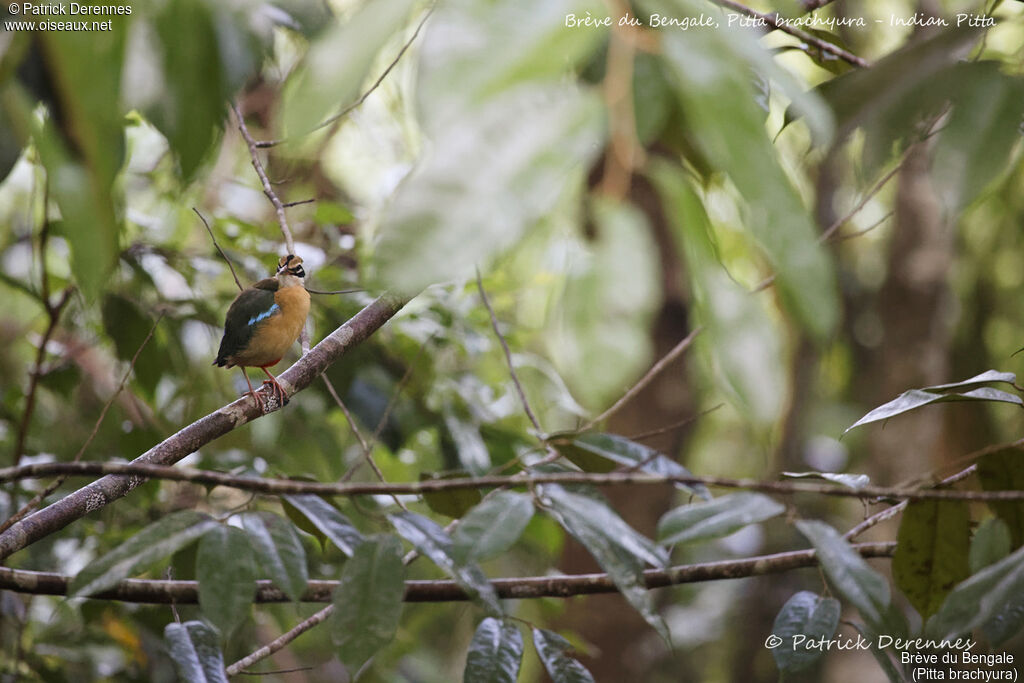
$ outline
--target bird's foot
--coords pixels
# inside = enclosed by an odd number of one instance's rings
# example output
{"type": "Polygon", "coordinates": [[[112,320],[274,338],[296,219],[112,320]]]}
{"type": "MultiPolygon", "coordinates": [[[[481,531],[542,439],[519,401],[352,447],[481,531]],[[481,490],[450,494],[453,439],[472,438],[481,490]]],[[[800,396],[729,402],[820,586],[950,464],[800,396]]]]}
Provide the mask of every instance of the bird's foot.
{"type": "Polygon", "coordinates": [[[267,391],[267,403],[265,412],[269,412],[275,410],[288,404],[289,400],[286,395],[285,391],[279,383],[270,379],[263,380],[263,390],[267,391]]]}

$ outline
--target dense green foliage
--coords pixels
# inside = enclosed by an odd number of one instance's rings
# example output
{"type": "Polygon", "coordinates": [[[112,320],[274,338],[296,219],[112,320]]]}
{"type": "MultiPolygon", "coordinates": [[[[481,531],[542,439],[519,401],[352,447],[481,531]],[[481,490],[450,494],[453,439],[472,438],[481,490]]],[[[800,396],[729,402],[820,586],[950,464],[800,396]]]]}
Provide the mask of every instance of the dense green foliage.
{"type": "MultiPolygon", "coordinates": [[[[793,17],[865,17],[869,28],[814,29],[798,37],[729,26],[730,11],[694,0],[605,3],[588,0],[379,0],[367,2],[169,0],[138,4],[103,32],[5,31],[0,44],[0,465],[132,459],[240,395],[242,375],[211,367],[226,309],[237,290],[220,247],[244,284],[265,276],[288,245],[266,191],[281,199],[312,290],[359,290],[314,296],[310,328],[314,344],[385,291],[411,299],[399,314],[283,407],[198,448],[183,464],[245,477],[410,482],[500,474],[520,477],[502,487],[445,489],[422,495],[280,496],[155,479],[4,560],[6,567],[66,574],[70,599],[0,590],[0,675],[32,680],[219,681],[229,666],[324,607],[303,601],[310,579],[333,580],[328,618],[250,671],[305,668],[307,680],[527,681],[650,680],[816,680],[839,671],[848,655],[762,645],[767,637],[955,638],[972,632],[983,648],[1019,652],[1024,622],[1024,501],[913,501],[874,538],[898,541],[891,560],[867,560],[843,531],[900,497],[842,499],[800,492],[834,486],[852,495],[873,484],[917,491],[976,463],[957,490],[1024,491],[1019,443],[959,462],[972,449],[1019,437],[1020,390],[1009,357],[1021,343],[1024,68],[1024,19],[1011,2],[971,9],[940,2],[950,25],[917,32],[889,21],[916,8],[869,2],[788,11],[793,17]],[[650,591],[643,571],[813,547],[819,570],[716,583],[742,575],[712,568],[696,584],[650,591]],[[570,567],[603,572],[619,596],[569,604],[560,598],[504,599],[491,578],[549,576],[570,567]],[[167,606],[89,598],[133,578],[198,580],[198,601],[167,606]],[[564,472],[687,479],[625,488],[523,480],[564,472]],[[403,603],[412,580],[452,581],[470,602],[403,603]],[[725,492],[692,476],[761,479],[777,489],[725,492]],[[695,342],[648,384],[636,385],[648,368],[692,331],[695,342]],[[984,12],[998,20],[988,30],[955,25],[957,12],[984,12]],[[712,17],[717,25],[652,27],[651,17],[712,17]],[[274,583],[279,602],[252,605],[260,579],[274,583]],[[258,142],[254,152],[238,130],[232,102],[258,142]]],[[[41,493],[52,504],[81,484],[24,479],[3,484],[0,521],[41,493]]],[[[872,669],[898,681],[908,674],[895,648],[872,647],[872,669]]]]}

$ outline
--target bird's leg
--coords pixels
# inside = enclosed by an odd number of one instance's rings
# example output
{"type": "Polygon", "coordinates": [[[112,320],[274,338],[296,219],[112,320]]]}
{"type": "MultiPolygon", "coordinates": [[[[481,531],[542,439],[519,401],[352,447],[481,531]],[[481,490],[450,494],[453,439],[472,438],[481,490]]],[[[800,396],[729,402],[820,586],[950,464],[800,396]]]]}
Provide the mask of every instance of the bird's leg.
{"type": "Polygon", "coordinates": [[[255,402],[257,407],[264,411],[263,405],[255,391],[252,386],[250,381],[248,377],[244,366],[239,366],[243,373],[243,376],[245,379],[249,388],[249,395],[253,398],[255,402]]]}
{"type": "Polygon", "coordinates": [[[287,404],[288,400],[284,389],[279,383],[276,377],[270,373],[267,367],[263,367],[261,368],[269,378],[268,380],[264,380],[264,387],[269,385],[271,393],[271,395],[275,397],[279,406],[283,406],[287,404]]]}

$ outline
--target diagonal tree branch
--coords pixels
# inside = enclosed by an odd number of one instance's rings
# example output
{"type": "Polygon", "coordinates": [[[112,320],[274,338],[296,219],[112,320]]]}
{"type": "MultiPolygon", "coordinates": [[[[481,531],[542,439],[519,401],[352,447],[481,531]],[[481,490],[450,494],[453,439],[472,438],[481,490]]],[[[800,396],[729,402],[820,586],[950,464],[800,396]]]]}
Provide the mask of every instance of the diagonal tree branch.
{"type": "MultiPolygon", "coordinates": [[[[682,584],[773,574],[818,565],[815,550],[798,550],[734,560],[719,561],[646,570],[644,574],[645,588],[652,589],[682,584]]],[[[500,599],[530,599],[548,597],[566,598],[579,595],[613,593],[619,590],[606,573],[576,575],[499,578],[490,580],[500,599]]],[[[153,604],[195,604],[198,600],[198,581],[125,579],[109,590],[95,594],[91,598],[153,604]]],[[[38,572],[0,567],[0,589],[32,594],[67,595],[71,577],[51,572],[38,572]]],[[[405,602],[446,602],[465,601],[470,599],[461,586],[450,580],[406,580],[404,598],[405,602]]],[[[338,581],[310,580],[301,602],[330,603],[338,581]]],[[[289,598],[268,580],[259,580],[255,599],[257,603],[290,602],[289,598]]],[[[865,557],[890,557],[897,546],[894,542],[852,544],[852,548],[865,557]]]]}
{"type": "MultiPolygon", "coordinates": [[[[0,560],[125,495],[146,480],[142,475],[134,474],[130,476],[109,475],[91,483],[15,524],[0,535],[0,560]]],[[[324,370],[381,327],[403,307],[405,301],[390,295],[383,295],[335,330],[278,377],[288,396],[307,388],[324,370]]],[[[171,465],[215,439],[261,416],[263,412],[245,396],[196,421],[165,440],[134,460],[134,464],[171,465]]]]}

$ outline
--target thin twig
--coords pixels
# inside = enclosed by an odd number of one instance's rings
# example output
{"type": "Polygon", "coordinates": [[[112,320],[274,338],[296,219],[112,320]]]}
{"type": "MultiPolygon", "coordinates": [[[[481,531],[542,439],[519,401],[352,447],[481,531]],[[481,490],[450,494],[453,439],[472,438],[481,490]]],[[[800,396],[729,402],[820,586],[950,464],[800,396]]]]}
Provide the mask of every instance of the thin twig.
{"type": "Polygon", "coordinates": [[[68,302],[74,286],[69,285],[63,291],[56,304],[51,304],[48,298],[43,298],[48,318],[48,323],[39,345],[33,367],[30,373],[29,386],[26,395],[26,401],[19,425],[12,459],[13,465],[18,465],[22,457],[35,405],[39,381],[43,373],[42,367],[45,360],[46,347],[53,335],[59,322],[60,315],[68,302]]]}
{"type": "MultiPolygon", "coordinates": [[[[114,393],[110,396],[104,405],[88,437],[79,449],[71,462],[80,462],[82,456],[94,439],[108,411],[125,386],[134,369],[136,363],[141,353],[153,335],[164,314],[161,311],[147,335],[133,355],[129,365],[114,393]]],[[[0,533],[2,533],[35,509],[43,500],[57,489],[67,479],[68,475],[62,474],[42,491],[38,493],[13,515],[0,525],[0,533]]]]}
{"type": "Polygon", "coordinates": [[[876,183],[847,214],[833,222],[818,238],[820,243],[828,241],[837,230],[861,210],[900,170],[908,157],[905,153],[903,158],[888,172],[881,178],[876,183]]]}
{"type": "Polygon", "coordinates": [[[266,645],[259,648],[243,658],[238,660],[226,668],[227,676],[233,676],[238,674],[248,667],[256,663],[282,649],[301,634],[326,620],[333,611],[333,605],[329,605],[301,622],[291,629],[266,645]]]}
{"type": "Polygon", "coordinates": [[[264,193],[275,209],[281,231],[285,239],[288,253],[295,254],[294,240],[288,222],[284,206],[274,190],[270,181],[259,158],[259,153],[255,141],[248,130],[241,112],[237,104],[232,103],[231,107],[238,122],[238,127],[249,149],[251,162],[262,184],[264,193]]]}
{"type": "Polygon", "coordinates": [[[842,48],[787,23],[784,18],[778,12],[765,13],[759,12],[732,0],[710,0],[715,4],[756,19],[762,21],[776,30],[780,30],[793,36],[802,41],[849,63],[862,68],[868,68],[871,64],[862,58],[842,48]]]}
{"type": "Polygon", "coordinates": [[[850,240],[865,235],[878,227],[890,218],[895,215],[895,210],[891,210],[869,226],[860,230],[847,234],[834,234],[831,241],[836,242],[850,240]]]}
{"type": "Polygon", "coordinates": [[[626,437],[633,441],[639,441],[668,432],[673,431],[681,427],[689,424],[723,407],[724,403],[720,403],[710,408],[665,426],[638,434],[626,437]]]}
{"type": "Polygon", "coordinates": [[[525,412],[539,437],[543,438],[544,432],[536,416],[531,408],[523,388],[516,373],[511,352],[507,342],[500,330],[496,315],[490,303],[483,285],[479,269],[476,269],[476,282],[478,290],[489,314],[492,327],[504,352],[512,380],[516,389],[525,412]]]}
{"type": "Polygon", "coordinates": [[[582,430],[583,432],[613,415],[640,392],[661,372],[678,357],[687,350],[702,329],[699,325],[693,330],[664,356],[653,365],[644,375],[611,406],[599,415],[586,423],[582,430]]]}
{"type": "MultiPolygon", "coordinates": [[[[909,501],[905,500],[897,504],[889,507],[867,518],[845,533],[843,537],[847,540],[852,540],[874,526],[898,515],[907,507],[909,501]]],[[[973,465],[939,482],[935,487],[947,486],[967,478],[976,472],[978,466],[973,465]]]]}
{"type": "Polygon", "coordinates": [[[231,260],[219,244],[216,239],[211,227],[205,218],[195,206],[193,210],[203,223],[215,247],[228,265],[238,288],[241,292],[244,288],[238,277],[233,264],[231,260]]]}
{"type": "Polygon", "coordinates": [[[511,476],[485,476],[389,483],[361,482],[315,482],[287,479],[244,477],[208,470],[160,465],[143,462],[50,462],[0,468],[0,482],[51,476],[64,473],[74,476],[104,474],[189,482],[197,484],[222,486],[274,495],[297,494],[315,494],[324,496],[397,495],[415,495],[443,491],[511,486],[524,487],[548,484],[585,484],[594,486],[683,484],[755,491],[780,495],[810,494],[859,499],[1006,501],[1024,501],[1024,490],[972,491],[867,486],[855,489],[827,484],[687,475],[668,475],[641,473],[588,473],[574,472],[552,473],[523,473],[511,476]]]}
{"type": "Polygon", "coordinates": [[[259,148],[269,148],[280,144],[292,138],[307,135],[334,124],[363,104],[366,100],[380,85],[396,66],[400,60],[418,36],[426,21],[434,9],[432,4],[425,12],[411,37],[402,47],[396,56],[375,81],[357,100],[343,109],[338,113],[326,119],[308,131],[286,138],[255,142],[254,147],[259,148]]]}
{"type": "Polygon", "coordinates": [[[286,208],[290,208],[296,206],[312,203],[317,201],[314,197],[309,199],[301,200],[284,203],[283,206],[286,208]]]}
{"type": "MultiPolygon", "coordinates": [[[[342,411],[352,430],[360,444],[365,461],[369,464],[377,478],[381,482],[387,482],[383,473],[373,458],[371,446],[363,436],[359,428],[356,420],[342,400],[326,374],[320,375],[327,387],[329,392],[335,402],[342,411]]],[[[402,501],[396,495],[392,494],[391,496],[395,503],[404,510],[408,511],[408,509],[402,501]]]]}

